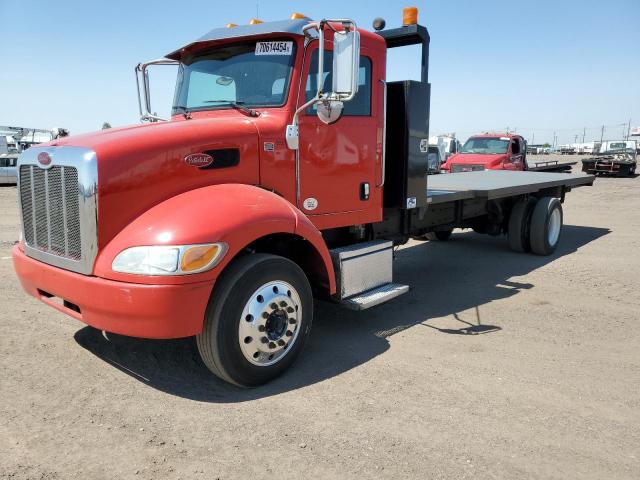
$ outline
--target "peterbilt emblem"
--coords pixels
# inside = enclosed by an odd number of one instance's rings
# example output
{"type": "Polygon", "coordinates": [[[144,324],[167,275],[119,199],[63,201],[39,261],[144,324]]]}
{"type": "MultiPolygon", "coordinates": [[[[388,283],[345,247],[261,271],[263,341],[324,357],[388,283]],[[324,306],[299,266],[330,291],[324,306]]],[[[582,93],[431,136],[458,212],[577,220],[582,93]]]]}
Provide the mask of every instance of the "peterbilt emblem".
{"type": "Polygon", "coordinates": [[[204,153],[198,153],[194,154],[187,155],[184,159],[185,163],[190,166],[197,167],[207,167],[213,163],[214,159],[211,155],[204,153]]]}
{"type": "Polygon", "coordinates": [[[49,166],[52,160],[50,155],[46,152],[40,152],[37,157],[37,159],[38,163],[44,167],[49,166]]]}

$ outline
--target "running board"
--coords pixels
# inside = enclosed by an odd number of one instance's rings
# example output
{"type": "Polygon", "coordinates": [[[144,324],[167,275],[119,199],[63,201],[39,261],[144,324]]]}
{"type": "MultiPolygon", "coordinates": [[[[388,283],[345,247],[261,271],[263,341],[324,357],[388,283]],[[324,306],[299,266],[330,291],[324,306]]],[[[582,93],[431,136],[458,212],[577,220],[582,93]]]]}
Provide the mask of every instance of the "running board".
{"type": "Polygon", "coordinates": [[[391,300],[409,291],[409,286],[392,283],[388,283],[383,285],[373,288],[340,301],[340,304],[349,309],[358,311],[367,309],[391,300]]]}

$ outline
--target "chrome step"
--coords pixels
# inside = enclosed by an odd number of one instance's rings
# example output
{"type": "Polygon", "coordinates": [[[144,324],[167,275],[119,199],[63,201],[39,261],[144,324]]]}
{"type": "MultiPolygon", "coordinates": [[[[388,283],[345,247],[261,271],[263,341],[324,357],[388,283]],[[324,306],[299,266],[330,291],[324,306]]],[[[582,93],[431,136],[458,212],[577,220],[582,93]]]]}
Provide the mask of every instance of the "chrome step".
{"type": "Polygon", "coordinates": [[[378,305],[393,299],[409,291],[409,286],[393,283],[389,283],[373,288],[340,301],[340,304],[347,308],[354,310],[364,310],[378,305]]]}

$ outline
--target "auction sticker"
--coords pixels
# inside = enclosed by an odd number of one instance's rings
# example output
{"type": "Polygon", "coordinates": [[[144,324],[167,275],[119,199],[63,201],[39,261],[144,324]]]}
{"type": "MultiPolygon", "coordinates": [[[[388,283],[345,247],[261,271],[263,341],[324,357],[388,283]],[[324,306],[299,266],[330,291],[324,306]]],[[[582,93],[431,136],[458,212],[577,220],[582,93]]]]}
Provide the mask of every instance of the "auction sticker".
{"type": "Polygon", "coordinates": [[[312,197],[311,197],[304,200],[303,205],[304,209],[309,211],[314,210],[318,207],[318,200],[312,197]]]}
{"type": "Polygon", "coordinates": [[[288,56],[292,54],[293,45],[293,41],[269,41],[267,42],[257,42],[256,44],[255,55],[284,55],[288,56]]]}

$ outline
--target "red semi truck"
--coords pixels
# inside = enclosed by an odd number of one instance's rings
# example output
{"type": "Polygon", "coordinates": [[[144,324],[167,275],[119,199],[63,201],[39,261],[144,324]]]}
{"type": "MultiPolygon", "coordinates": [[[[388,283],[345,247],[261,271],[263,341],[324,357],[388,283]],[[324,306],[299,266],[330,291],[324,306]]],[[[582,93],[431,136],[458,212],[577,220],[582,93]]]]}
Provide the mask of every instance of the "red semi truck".
{"type": "Polygon", "coordinates": [[[313,21],[297,13],[289,20],[215,29],[160,60],[137,66],[141,116],[151,123],[61,139],[26,150],[19,159],[19,195],[23,237],[13,250],[14,267],[25,291],[52,307],[98,329],[136,337],[169,338],[196,336],[201,359],[214,374],[238,386],[257,386],[287,370],[303,349],[311,328],[314,298],[331,300],[358,311],[388,301],[406,292],[409,286],[392,283],[392,248],[414,238],[447,239],[454,228],[471,228],[494,235],[506,234],[511,248],[548,256],[557,248],[562,225],[562,202],[570,188],[593,183],[593,176],[494,171],[427,176],[430,87],[428,80],[428,33],[409,8],[402,27],[385,30],[383,20],[374,21],[375,33],[360,29],[349,19],[313,21]],[[147,66],[154,64],[177,64],[179,69],[172,117],[166,122],[151,113],[147,66]],[[386,56],[389,48],[421,44],[421,81],[386,82],[386,56]]]}

